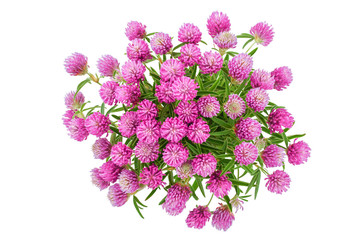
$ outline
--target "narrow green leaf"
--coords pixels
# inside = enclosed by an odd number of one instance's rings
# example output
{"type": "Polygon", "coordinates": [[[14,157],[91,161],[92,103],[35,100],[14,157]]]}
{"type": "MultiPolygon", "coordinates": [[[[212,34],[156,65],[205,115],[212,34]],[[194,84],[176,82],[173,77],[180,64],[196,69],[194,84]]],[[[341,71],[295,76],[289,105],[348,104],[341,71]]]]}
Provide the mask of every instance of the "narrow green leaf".
{"type": "Polygon", "coordinates": [[[104,115],[105,109],[105,103],[103,102],[101,106],[100,112],[102,112],[100,113],[104,115]]]}
{"type": "Polygon", "coordinates": [[[258,49],[259,48],[256,48],[252,50],[249,54],[251,56],[253,56],[255,54],[258,49]]]}
{"type": "Polygon", "coordinates": [[[244,49],[249,43],[253,41],[253,39],[249,39],[243,46],[242,49],[244,49]]]}
{"type": "Polygon", "coordinates": [[[289,140],[288,139],[284,131],[282,134],[282,136],[285,143],[285,146],[288,147],[289,140]]]}
{"type": "Polygon", "coordinates": [[[242,33],[242,34],[235,36],[238,38],[253,38],[255,37],[250,34],[246,33],[242,33]]]}
{"type": "Polygon", "coordinates": [[[188,43],[182,43],[178,45],[173,48],[173,52],[174,51],[179,48],[185,45],[186,44],[188,43]]]}
{"type": "Polygon", "coordinates": [[[201,90],[197,92],[197,95],[200,96],[209,95],[209,94],[213,96],[218,96],[218,93],[217,92],[209,91],[201,90]]]}
{"type": "Polygon", "coordinates": [[[257,179],[259,174],[259,170],[257,169],[254,174],[250,182],[246,191],[246,194],[249,192],[254,185],[257,179]]]}
{"type": "Polygon", "coordinates": [[[291,135],[287,137],[288,139],[289,140],[297,138],[303,137],[307,134],[299,134],[295,135],[291,135]]]}
{"type": "Polygon", "coordinates": [[[87,79],[83,81],[78,84],[77,89],[75,93],[74,98],[75,99],[79,91],[88,83],[92,84],[91,83],[91,78],[87,78],[87,79]]]}
{"type": "Polygon", "coordinates": [[[232,128],[233,126],[226,122],[216,117],[214,117],[210,119],[215,122],[221,126],[225,128],[232,128]]]}
{"type": "Polygon", "coordinates": [[[230,202],[230,199],[228,195],[226,195],[225,194],[224,199],[228,206],[231,212],[232,212],[232,206],[230,202]]]}
{"type": "Polygon", "coordinates": [[[229,179],[234,185],[241,186],[248,186],[249,184],[249,183],[235,179],[233,179],[229,178],[229,179]]]}
{"type": "Polygon", "coordinates": [[[154,195],[154,193],[160,188],[155,188],[155,189],[151,191],[149,195],[145,198],[145,202],[146,201],[154,195]]]}
{"type": "MultiPolygon", "coordinates": [[[[192,72],[191,79],[195,79],[196,74],[197,70],[197,65],[196,63],[193,67],[192,72]]],[[[200,90],[201,88],[200,84],[199,82],[200,90]]]]}
{"type": "Polygon", "coordinates": [[[224,168],[222,171],[222,172],[220,176],[222,176],[222,175],[227,173],[228,171],[229,170],[234,166],[235,162],[235,161],[233,158],[224,168]]]}
{"type": "Polygon", "coordinates": [[[254,114],[261,123],[266,127],[268,127],[266,118],[260,113],[258,112],[254,112],[254,114]]]}
{"type": "Polygon", "coordinates": [[[227,130],[223,131],[215,132],[210,132],[210,135],[213,136],[226,136],[233,133],[233,130],[227,130]]]}
{"type": "Polygon", "coordinates": [[[134,199],[137,197],[133,196],[133,203],[135,207],[135,208],[140,216],[140,217],[144,219],[143,215],[141,213],[138,205],[137,204],[136,200],[134,199]]]}
{"type": "Polygon", "coordinates": [[[112,126],[110,126],[110,129],[114,132],[120,135],[121,135],[117,128],[116,128],[112,126]]]}
{"type": "Polygon", "coordinates": [[[159,203],[159,205],[162,205],[165,201],[167,196],[165,196],[159,203]]]}
{"type": "Polygon", "coordinates": [[[203,196],[206,197],[205,194],[204,188],[202,184],[202,180],[204,180],[196,176],[195,177],[195,181],[196,179],[199,188],[203,196]]]}
{"type": "Polygon", "coordinates": [[[261,173],[261,172],[259,172],[256,182],[255,192],[254,197],[255,200],[256,198],[260,187],[261,173]]]}
{"type": "Polygon", "coordinates": [[[148,207],[139,201],[141,200],[139,200],[134,194],[133,197],[134,197],[136,202],[140,205],[144,207],[148,207]]]}
{"type": "MultiPolygon", "coordinates": [[[[189,185],[190,188],[192,192],[192,196],[195,200],[199,200],[199,199],[195,193],[196,189],[194,189],[192,185],[189,185]]],[[[196,181],[195,181],[194,184],[198,182],[196,181]]]]}
{"type": "Polygon", "coordinates": [[[207,43],[202,40],[200,42],[206,45],[209,45],[207,43]]]}
{"type": "Polygon", "coordinates": [[[116,115],[112,114],[111,116],[116,119],[119,120],[120,120],[120,117],[116,115]]]}

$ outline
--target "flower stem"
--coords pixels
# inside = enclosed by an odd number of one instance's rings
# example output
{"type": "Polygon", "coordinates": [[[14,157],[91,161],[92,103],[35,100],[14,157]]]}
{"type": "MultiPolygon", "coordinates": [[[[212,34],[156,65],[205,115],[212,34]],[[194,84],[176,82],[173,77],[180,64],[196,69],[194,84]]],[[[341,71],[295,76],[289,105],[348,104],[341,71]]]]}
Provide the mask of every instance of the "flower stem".
{"type": "Polygon", "coordinates": [[[210,200],[206,206],[210,206],[209,205],[211,202],[213,198],[214,194],[213,193],[210,199],[210,200]]]}
{"type": "Polygon", "coordinates": [[[253,43],[248,49],[245,53],[248,53],[250,49],[254,46],[255,42],[253,42],[253,43]]]}

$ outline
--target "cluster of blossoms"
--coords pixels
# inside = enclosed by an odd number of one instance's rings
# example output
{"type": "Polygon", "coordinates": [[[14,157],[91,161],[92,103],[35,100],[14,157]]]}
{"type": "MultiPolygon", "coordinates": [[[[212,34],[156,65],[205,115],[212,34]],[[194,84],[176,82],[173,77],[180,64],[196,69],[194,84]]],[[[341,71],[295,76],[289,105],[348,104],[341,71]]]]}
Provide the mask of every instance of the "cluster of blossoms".
{"type": "Polygon", "coordinates": [[[307,142],[296,140],[305,135],[287,135],[294,124],[294,118],[286,109],[269,101],[269,91],[286,89],[292,81],[292,71],[286,66],[276,68],[271,72],[261,69],[253,69],[253,56],[258,48],[251,50],[254,45],[268,46],[273,39],[273,28],[263,21],[252,27],[249,32],[238,35],[232,34],[229,16],[220,12],[213,12],[207,22],[207,30],[217,48],[210,51],[200,51],[200,44],[206,44],[202,39],[203,35],[198,27],[190,23],[183,24],[178,31],[179,44],[174,46],[174,38],[165,32],[147,33],[145,24],[134,21],[128,23],[125,33],[130,42],[127,47],[127,58],[121,66],[118,60],[110,55],[104,55],[98,60],[97,65],[100,75],[88,72],[88,58],[77,52],[65,59],[65,69],[72,76],[88,75],[88,78],[79,83],[76,92],[69,92],[65,97],[66,110],[62,120],[71,138],[77,141],[95,138],[92,148],[94,158],[103,162],[91,171],[91,181],[101,190],[107,190],[110,203],[115,207],[123,206],[132,196],[135,208],[142,218],[141,208],[146,207],[135,194],[144,189],[150,189],[146,201],[157,191],[165,195],[160,204],[167,214],[174,216],[183,212],[190,198],[200,201],[200,193],[203,197],[211,195],[210,201],[197,206],[190,211],[185,221],[188,227],[202,229],[209,220],[216,229],[226,231],[233,223],[237,209],[243,209],[244,201],[248,201],[249,192],[253,190],[256,199],[262,176],[266,181],[265,185],[270,192],[281,194],[290,188],[290,176],[284,171],[286,161],[295,166],[306,163],[311,154],[307,142]],[[98,84],[102,104],[90,106],[80,89],[91,83],[98,84]],[[253,42],[246,52],[240,53],[229,50],[237,47],[238,39],[248,38],[243,47],[253,42]],[[212,210],[210,204],[213,198],[222,201],[212,210]]]}

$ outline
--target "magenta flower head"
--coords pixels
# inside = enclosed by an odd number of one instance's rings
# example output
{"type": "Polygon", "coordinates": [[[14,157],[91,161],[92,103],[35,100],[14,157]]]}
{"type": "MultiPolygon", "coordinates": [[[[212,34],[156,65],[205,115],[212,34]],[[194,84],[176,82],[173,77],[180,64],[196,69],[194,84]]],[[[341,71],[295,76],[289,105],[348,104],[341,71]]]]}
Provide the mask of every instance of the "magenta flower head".
{"type": "Polygon", "coordinates": [[[181,55],[180,55],[178,59],[183,63],[185,67],[193,66],[194,64],[198,63],[201,56],[201,52],[199,47],[197,45],[193,44],[187,44],[183,46],[182,46],[180,50],[181,55]]]}
{"type": "Polygon", "coordinates": [[[116,82],[112,81],[108,81],[104,83],[103,83],[99,91],[100,96],[104,103],[112,106],[115,100],[115,105],[117,102],[115,99],[115,93],[118,88],[119,88],[119,84],[116,82]]]}
{"type": "Polygon", "coordinates": [[[260,136],[262,130],[261,128],[261,124],[256,120],[250,118],[246,118],[246,119],[241,118],[236,124],[235,127],[235,132],[239,139],[242,140],[250,141],[255,139],[255,138],[260,136]]]}
{"type": "Polygon", "coordinates": [[[160,152],[159,151],[159,143],[155,142],[156,143],[148,143],[139,141],[136,146],[134,150],[135,156],[143,163],[148,163],[154,161],[158,158],[160,152]]]}
{"type": "Polygon", "coordinates": [[[196,102],[192,101],[181,101],[175,109],[174,111],[178,116],[178,118],[188,124],[194,122],[195,120],[199,115],[199,114],[196,102]]]}
{"type": "Polygon", "coordinates": [[[282,90],[287,88],[287,86],[289,86],[293,79],[292,73],[291,69],[285,66],[274,69],[271,73],[271,75],[275,80],[274,89],[276,89],[278,91],[282,91],[282,90]]]}
{"type": "Polygon", "coordinates": [[[194,172],[200,176],[205,177],[207,177],[215,172],[217,164],[217,161],[214,156],[210,153],[206,154],[202,154],[198,155],[193,159],[192,164],[194,171],[194,172]]]}
{"type": "Polygon", "coordinates": [[[100,167],[99,172],[99,176],[105,181],[113,183],[118,179],[121,169],[115,164],[111,161],[110,161],[103,163],[100,167]]]}
{"type": "Polygon", "coordinates": [[[213,38],[218,34],[222,32],[229,31],[231,26],[230,21],[227,15],[221,12],[217,12],[217,11],[211,14],[207,21],[207,26],[209,35],[213,38]]]}
{"type": "Polygon", "coordinates": [[[237,44],[237,37],[233,34],[229,32],[221,32],[215,36],[214,40],[213,40],[216,45],[221,49],[222,49],[226,50],[231,48],[235,48],[237,44]]]}
{"type": "Polygon", "coordinates": [[[116,89],[115,94],[115,99],[121,103],[124,104],[129,107],[130,106],[138,103],[139,102],[139,98],[141,94],[140,90],[138,85],[134,84],[135,85],[123,85],[116,89]]]}
{"type": "Polygon", "coordinates": [[[152,102],[146,99],[145,99],[139,103],[137,114],[139,119],[143,120],[147,120],[156,118],[158,114],[158,109],[156,105],[152,102]]]}
{"type": "Polygon", "coordinates": [[[296,138],[294,142],[294,143],[289,145],[289,146],[287,150],[288,162],[294,165],[299,165],[305,163],[303,162],[307,162],[307,160],[310,156],[310,152],[311,150],[308,144],[303,141],[296,142],[297,140],[296,138]]]}
{"type": "Polygon", "coordinates": [[[267,124],[268,123],[270,131],[271,134],[275,132],[281,133],[284,131],[283,128],[290,128],[292,127],[294,123],[294,119],[292,116],[286,109],[282,108],[277,108],[279,109],[273,109],[269,115],[267,124]]]}
{"type": "Polygon", "coordinates": [[[83,94],[80,92],[78,92],[74,100],[75,93],[73,90],[65,95],[65,104],[68,109],[75,110],[80,109],[82,104],[85,102],[85,98],[83,94]]]}
{"type": "Polygon", "coordinates": [[[271,174],[267,176],[268,177],[264,179],[267,180],[266,185],[269,191],[274,193],[281,194],[284,192],[286,192],[290,186],[291,179],[287,173],[281,170],[276,170],[271,174]]]}
{"type": "Polygon", "coordinates": [[[253,109],[256,112],[263,111],[267,105],[269,101],[269,96],[265,90],[260,88],[252,88],[254,89],[250,89],[246,96],[246,101],[249,107],[253,109]]]}
{"type": "Polygon", "coordinates": [[[202,229],[205,225],[210,219],[211,217],[211,213],[208,207],[206,206],[199,206],[197,207],[191,211],[185,221],[186,221],[186,223],[189,228],[202,229]]]}
{"type": "Polygon", "coordinates": [[[167,34],[163,33],[159,32],[161,33],[155,33],[150,42],[151,47],[155,54],[164,54],[168,53],[173,46],[171,41],[171,37],[167,34]]]}
{"type": "Polygon", "coordinates": [[[110,142],[105,138],[100,138],[95,141],[96,142],[92,145],[92,149],[94,156],[95,159],[105,159],[110,156],[112,146],[110,142]]]}
{"type": "Polygon", "coordinates": [[[200,31],[198,27],[190,23],[185,23],[180,29],[178,33],[178,39],[180,42],[187,43],[191,43],[196,44],[200,42],[201,40],[202,33],[200,31]]]}
{"type": "Polygon", "coordinates": [[[222,198],[230,192],[232,183],[229,181],[227,176],[226,175],[227,173],[221,176],[220,175],[222,171],[221,170],[217,170],[211,175],[209,181],[205,182],[210,185],[207,186],[207,187],[216,197],[221,198],[222,198]]]}
{"type": "Polygon", "coordinates": [[[127,50],[127,55],[130,60],[139,61],[143,62],[149,59],[152,59],[152,57],[150,53],[150,50],[148,45],[144,40],[140,39],[135,39],[128,45],[127,50]]]}
{"type": "Polygon", "coordinates": [[[96,113],[92,113],[89,117],[86,118],[85,123],[86,128],[90,134],[94,135],[98,137],[101,137],[103,134],[108,132],[110,128],[110,124],[111,122],[109,118],[109,117],[104,115],[99,112],[94,112],[96,113]]]}
{"type": "Polygon", "coordinates": [[[131,41],[135,39],[141,39],[145,37],[146,35],[146,26],[139,22],[135,21],[131,21],[127,24],[127,28],[125,30],[125,34],[128,38],[131,41]]]}
{"type": "Polygon", "coordinates": [[[181,62],[175,59],[168,59],[161,65],[160,72],[160,76],[162,80],[166,82],[170,81],[172,82],[176,79],[185,75],[184,66],[181,62]]]}
{"type": "MultiPolygon", "coordinates": [[[[71,120],[72,120],[75,113],[75,111],[73,110],[67,110],[63,116],[62,121],[63,119],[63,123],[66,127],[67,129],[69,125],[71,120]]],[[[76,115],[75,118],[77,118],[76,115]]]]}
{"type": "Polygon", "coordinates": [[[137,112],[129,111],[123,114],[118,122],[119,128],[118,126],[119,131],[122,135],[123,136],[128,138],[135,134],[136,132],[136,130],[140,123],[140,120],[138,116],[137,112]]]}
{"type": "Polygon", "coordinates": [[[102,76],[113,77],[114,73],[115,72],[119,71],[119,63],[117,59],[110,55],[104,55],[98,60],[97,65],[99,71],[102,76]]]}
{"type": "Polygon", "coordinates": [[[69,135],[72,139],[79,141],[82,141],[88,138],[89,133],[85,125],[85,121],[84,119],[75,117],[68,122],[68,126],[67,127],[69,135]]]}
{"type": "Polygon", "coordinates": [[[230,60],[228,64],[229,71],[229,75],[233,78],[240,84],[243,80],[248,78],[252,68],[253,64],[253,62],[252,57],[244,53],[240,53],[230,60]]]}
{"type": "Polygon", "coordinates": [[[113,163],[114,163],[118,166],[121,167],[131,163],[131,158],[132,152],[133,150],[122,142],[119,142],[113,146],[111,150],[111,156],[113,163]]]}
{"type": "Polygon", "coordinates": [[[88,66],[87,64],[88,58],[82,54],[80,53],[74,53],[65,59],[65,63],[64,64],[66,72],[70,74],[72,76],[78,76],[86,74],[88,70],[88,66]]]}
{"type": "Polygon", "coordinates": [[[139,139],[139,141],[142,141],[149,144],[153,144],[153,143],[157,142],[160,136],[160,128],[159,123],[154,119],[150,119],[152,120],[146,120],[141,122],[136,131],[137,136],[139,139]]]}
{"type": "Polygon", "coordinates": [[[165,148],[163,152],[163,158],[164,162],[170,166],[177,168],[187,161],[188,156],[189,158],[189,153],[188,149],[183,146],[182,143],[168,143],[165,148]]]}
{"type": "Polygon", "coordinates": [[[165,176],[165,174],[155,165],[150,165],[149,167],[145,167],[140,174],[140,184],[142,184],[146,185],[150,188],[152,189],[156,189],[157,187],[162,186],[163,187],[166,183],[162,181],[163,176],[165,176]]]}
{"type": "Polygon", "coordinates": [[[181,213],[186,207],[186,203],[189,199],[191,194],[191,192],[190,188],[186,185],[182,185],[178,183],[175,184],[169,188],[165,201],[162,205],[162,208],[170,215],[175,216],[181,213]]]}
{"type": "Polygon", "coordinates": [[[160,131],[161,137],[171,142],[179,142],[182,138],[186,136],[187,130],[187,126],[182,120],[177,117],[171,118],[168,117],[163,123],[160,129],[160,131]]]}
{"type": "Polygon", "coordinates": [[[127,83],[128,84],[138,84],[140,80],[141,80],[144,78],[144,74],[146,70],[145,66],[140,61],[128,60],[122,67],[122,76],[127,83]]]}
{"type": "Polygon", "coordinates": [[[121,190],[120,185],[116,183],[116,184],[113,185],[109,187],[109,191],[107,196],[113,207],[120,207],[126,203],[128,199],[128,194],[127,194],[121,190]]]}
{"type": "Polygon", "coordinates": [[[106,189],[110,184],[110,183],[104,180],[100,175],[99,170],[98,168],[95,168],[91,170],[91,175],[92,183],[97,187],[101,190],[99,191],[106,189]]]}
{"type": "Polygon", "coordinates": [[[255,88],[259,87],[265,90],[270,90],[274,88],[275,79],[272,76],[271,78],[271,74],[266,71],[257,69],[253,72],[251,76],[251,85],[254,89],[255,88]]]}
{"type": "Polygon", "coordinates": [[[236,146],[234,152],[236,162],[237,162],[241,165],[248,165],[254,163],[258,156],[258,150],[256,146],[254,144],[246,142],[242,142],[242,143],[236,146]]]}
{"type": "Polygon", "coordinates": [[[274,33],[272,27],[265,22],[261,22],[259,23],[258,23],[250,29],[250,34],[253,36],[256,43],[265,46],[269,45],[270,43],[273,39],[274,33]]]}
{"type": "Polygon", "coordinates": [[[285,150],[275,144],[273,144],[266,147],[261,154],[261,156],[266,167],[278,167],[282,166],[285,154],[285,150]]]}
{"type": "Polygon", "coordinates": [[[238,95],[236,94],[232,94],[230,95],[228,100],[224,106],[224,110],[227,115],[232,119],[237,119],[235,118],[239,117],[244,114],[246,109],[246,105],[242,98],[238,95]]]}
{"type": "Polygon", "coordinates": [[[208,51],[210,52],[205,52],[200,58],[198,63],[201,70],[203,74],[209,74],[211,75],[215,73],[219,72],[223,65],[223,59],[220,53],[216,52],[208,51]]]}
{"type": "Polygon", "coordinates": [[[138,178],[135,172],[131,171],[127,169],[123,169],[120,174],[119,177],[119,185],[122,191],[126,193],[133,193],[137,190],[140,188],[138,187],[140,187],[138,178]]]}
{"type": "Polygon", "coordinates": [[[200,144],[206,142],[206,141],[210,136],[210,128],[207,123],[207,122],[200,118],[201,119],[196,119],[188,128],[187,136],[192,142],[200,144]]]}
{"type": "Polygon", "coordinates": [[[220,104],[216,97],[212,97],[209,95],[199,98],[197,103],[198,109],[200,114],[205,117],[210,117],[210,118],[217,115],[220,111],[220,104]]]}
{"type": "Polygon", "coordinates": [[[235,219],[234,215],[230,210],[227,205],[224,205],[220,204],[220,206],[216,208],[216,209],[213,213],[212,222],[212,226],[216,228],[218,230],[223,230],[225,231],[231,227],[232,223],[235,219]]]}
{"type": "Polygon", "coordinates": [[[172,83],[170,82],[161,81],[161,84],[156,86],[155,93],[154,95],[157,97],[159,102],[163,102],[168,104],[174,102],[175,102],[175,100],[173,92],[172,83]]]}
{"type": "Polygon", "coordinates": [[[192,165],[192,161],[190,160],[189,160],[185,162],[178,167],[176,169],[177,176],[182,179],[190,178],[196,173],[194,173],[192,165]]]}
{"type": "Polygon", "coordinates": [[[196,97],[197,93],[197,89],[199,88],[199,85],[192,79],[188,77],[184,76],[178,78],[174,81],[173,88],[173,92],[175,99],[185,101],[192,100],[196,97]]]}

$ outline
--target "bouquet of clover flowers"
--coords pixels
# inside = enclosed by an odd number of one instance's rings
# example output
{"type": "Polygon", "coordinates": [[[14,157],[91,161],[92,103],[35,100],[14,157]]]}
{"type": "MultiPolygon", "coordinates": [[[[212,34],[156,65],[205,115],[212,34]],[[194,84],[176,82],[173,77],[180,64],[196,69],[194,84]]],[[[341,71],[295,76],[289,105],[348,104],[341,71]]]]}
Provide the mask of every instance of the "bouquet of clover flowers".
{"type": "Polygon", "coordinates": [[[286,192],[290,185],[290,177],[285,171],[285,157],[291,165],[298,165],[307,161],[311,151],[308,144],[297,139],[306,135],[287,135],[294,123],[294,118],[285,108],[269,101],[268,90],[283,91],[292,81],[292,71],[286,66],[277,68],[270,72],[260,69],[253,69],[253,56],[259,48],[252,49],[255,44],[266,46],[273,40],[273,28],[262,21],[251,28],[250,33],[234,34],[230,32],[230,21],[227,15],[220,12],[213,12],[207,21],[207,31],[213,39],[214,46],[211,51],[201,52],[199,44],[208,45],[201,40],[202,34],[197,26],[189,23],[182,25],[178,32],[179,45],[173,46],[174,39],[162,32],[146,34],[146,26],[136,21],[129,22],[125,32],[130,42],[127,48],[127,60],[120,69],[118,60],[108,54],[102,57],[96,63],[101,76],[88,72],[87,57],[79,53],[74,53],[65,60],[65,69],[72,76],[89,75],[87,79],[79,83],[75,92],[68,93],[65,97],[65,103],[68,109],[62,119],[71,138],[81,142],[91,134],[97,138],[92,147],[94,157],[103,161],[100,167],[91,170],[92,183],[101,190],[108,190],[108,198],[113,206],[120,207],[131,198],[138,213],[143,217],[141,211],[145,206],[136,195],[141,190],[150,189],[145,201],[158,191],[166,195],[159,204],[170,215],[178,215],[185,209],[187,201],[191,198],[197,199],[211,195],[209,202],[205,205],[199,205],[188,213],[186,224],[190,227],[201,229],[211,219],[212,225],[217,229],[226,231],[235,219],[234,214],[253,193],[256,199],[262,177],[266,182],[266,186],[269,191],[279,194],[286,192]],[[91,107],[80,90],[93,82],[98,85],[102,103],[91,107]],[[242,48],[250,46],[244,54],[229,50],[237,47],[237,39],[247,39],[242,48]],[[216,209],[210,209],[209,205],[214,196],[221,202],[216,209]],[[274,171],[269,170],[276,167],[281,168],[274,171]]]}

